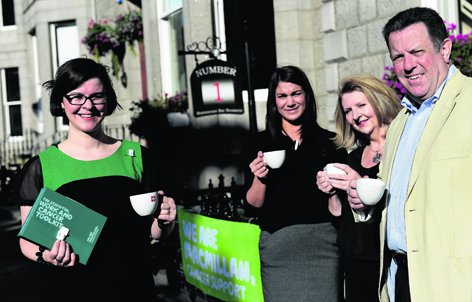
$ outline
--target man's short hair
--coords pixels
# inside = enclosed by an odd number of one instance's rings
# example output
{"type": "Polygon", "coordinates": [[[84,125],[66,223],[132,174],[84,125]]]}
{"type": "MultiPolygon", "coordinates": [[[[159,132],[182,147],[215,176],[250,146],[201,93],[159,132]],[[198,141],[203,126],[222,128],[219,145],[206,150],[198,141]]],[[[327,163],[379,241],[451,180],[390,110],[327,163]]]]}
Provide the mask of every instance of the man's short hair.
{"type": "Polygon", "coordinates": [[[448,33],[444,21],[437,12],[432,9],[424,7],[415,7],[403,11],[391,18],[384,27],[382,32],[390,52],[389,43],[389,37],[391,33],[401,31],[409,26],[420,22],[424,23],[428,31],[429,36],[434,46],[436,53],[438,53],[442,43],[448,37],[448,33]]]}

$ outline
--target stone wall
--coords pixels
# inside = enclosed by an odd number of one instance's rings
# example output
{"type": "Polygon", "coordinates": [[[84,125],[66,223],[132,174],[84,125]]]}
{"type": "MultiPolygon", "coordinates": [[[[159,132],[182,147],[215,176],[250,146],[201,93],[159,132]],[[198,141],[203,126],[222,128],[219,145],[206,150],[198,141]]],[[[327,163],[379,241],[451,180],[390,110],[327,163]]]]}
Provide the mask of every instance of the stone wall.
{"type": "Polygon", "coordinates": [[[360,73],[372,74],[377,77],[382,77],[385,66],[390,64],[389,54],[380,32],[388,19],[398,12],[409,7],[421,5],[421,0],[314,0],[310,1],[294,0],[290,1],[282,0],[274,0],[275,21],[277,48],[277,59],[279,65],[293,64],[299,66],[305,71],[312,82],[318,102],[319,124],[334,131],[333,116],[337,98],[336,92],[339,81],[349,75],[360,73]]]}

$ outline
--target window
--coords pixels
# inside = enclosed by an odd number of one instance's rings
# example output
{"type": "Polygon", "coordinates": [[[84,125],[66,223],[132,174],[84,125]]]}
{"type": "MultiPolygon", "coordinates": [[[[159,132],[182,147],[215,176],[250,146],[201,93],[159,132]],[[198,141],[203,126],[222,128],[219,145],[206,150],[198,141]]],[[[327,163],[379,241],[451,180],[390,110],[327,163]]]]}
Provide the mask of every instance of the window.
{"type": "Polygon", "coordinates": [[[11,27],[15,25],[15,18],[14,5],[14,1],[12,0],[1,0],[1,4],[0,8],[1,14],[1,24],[0,24],[2,28],[7,27],[11,27]]]}
{"type": "Polygon", "coordinates": [[[467,34],[471,32],[472,30],[472,0],[459,0],[459,28],[461,33],[463,34],[467,34]]]}
{"type": "MultiPolygon", "coordinates": [[[[66,21],[58,23],[50,23],[50,29],[51,41],[53,73],[55,74],[57,70],[62,64],[71,59],[78,58],[79,56],[79,44],[78,29],[75,21],[66,21]]],[[[62,117],[56,118],[56,130],[67,130],[68,126],[63,125],[62,121],[62,117]]]]}
{"type": "Polygon", "coordinates": [[[3,102],[4,110],[4,118],[6,129],[6,137],[15,136],[22,136],[22,125],[21,106],[20,89],[19,76],[19,72],[18,68],[7,68],[1,69],[2,93],[3,102]]]}
{"type": "Polygon", "coordinates": [[[159,38],[161,46],[168,45],[168,47],[161,47],[161,65],[162,75],[163,91],[172,94],[178,91],[187,90],[187,78],[185,62],[185,57],[177,55],[179,50],[185,50],[184,39],[184,28],[182,12],[182,0],[165,0],[158,3],[159,28],[159,38]]]}
{"type": "Polygon", "coordinates": [[[78,31],[77,26],[75,21],[66,21],[68,22],[54,23],[50,24],[51,44],[52,48],[53,66],[54,73],[57,71],[58,67],[67,61],[71,59],[79,57],[79,42],[78,31]]]}

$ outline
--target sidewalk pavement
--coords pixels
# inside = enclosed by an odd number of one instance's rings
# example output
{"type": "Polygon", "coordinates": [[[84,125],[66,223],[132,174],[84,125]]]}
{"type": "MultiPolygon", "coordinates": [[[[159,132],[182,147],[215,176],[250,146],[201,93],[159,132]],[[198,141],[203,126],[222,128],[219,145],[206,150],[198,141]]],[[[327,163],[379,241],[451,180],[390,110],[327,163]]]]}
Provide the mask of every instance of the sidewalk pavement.
{"type": "MultiPolygon", "coordinates": [[[[157,275],[153,276],[156,284],[156,289],[157,295],[159,299],[159,302],[192,302],[189,295],[189,292],[182,288],[179,293],[174,293],[170,292],[167,286],[168,284],[165,270],[160,270],[157,275]]],[[[203,302],[207,300],[205,300],[197,296],[195,302],[203,302]]]]}

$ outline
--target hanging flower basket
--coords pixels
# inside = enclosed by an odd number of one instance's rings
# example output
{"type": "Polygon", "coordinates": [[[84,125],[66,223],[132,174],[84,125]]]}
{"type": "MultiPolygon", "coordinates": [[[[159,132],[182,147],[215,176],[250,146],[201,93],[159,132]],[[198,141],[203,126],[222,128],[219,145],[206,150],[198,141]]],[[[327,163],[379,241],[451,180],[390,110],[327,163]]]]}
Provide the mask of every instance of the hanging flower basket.
{"type": "Polygon", "coordinates": [[[115,28],[109,25],[107,20],[95,22],[93,19],[89,23],[85,37],[80,41],[85,44],[90,54],[92,54],[96,61],[99,62],[101,57],[103,57],[112,50],[112,58],[114,74],[117,76],[120,68],[120,63],[119,65],[120,58],[124,57],[123,48],[118,38],[120,38],[116,32],[115,28]]]}
{"type": "Polygon", "coordinates": [[[142,16],[142,12],[135,10],[128,10],[128,13],[118,16],[115,21],[116,25],[116,32],[118,36],[118,40],[122,43],[127,42],[131,52],[135,54],[134,47],[134,41],[137,41],[139,43],[143,43],[144,39],[143,31],[142,16]]]}
{"type": "Polygon", "coordinates": [[[169,127],[189,126],[189,121],[187,112],[188,108],[188,98],[186,90],[169,97],[167,93],[162,97],[149,100],[148,99],[140,101],[134,102],[130,110],[134,112],[134,115],[131,119],[131,124],[129,127],[131,133],[147,140],[166,130],[169,127]]]}

